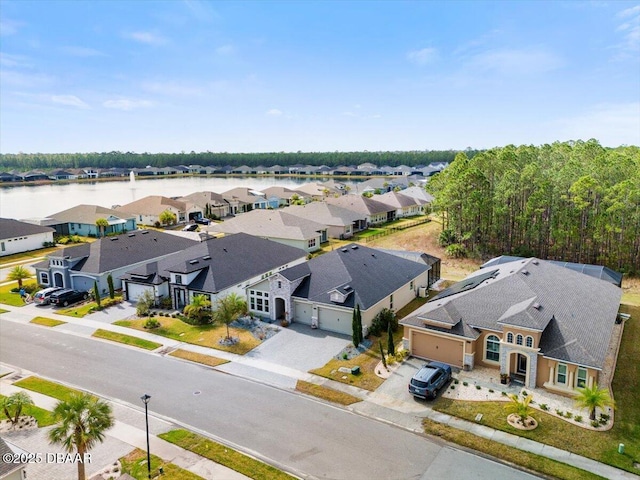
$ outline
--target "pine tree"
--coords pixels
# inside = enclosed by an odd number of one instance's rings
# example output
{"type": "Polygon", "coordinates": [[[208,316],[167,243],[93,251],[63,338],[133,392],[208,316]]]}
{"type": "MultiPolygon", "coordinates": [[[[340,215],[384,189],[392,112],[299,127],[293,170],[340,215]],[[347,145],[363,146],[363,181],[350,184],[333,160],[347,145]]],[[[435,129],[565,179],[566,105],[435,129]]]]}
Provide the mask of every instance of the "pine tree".
{"type": "Polygon", "coordinates": [[[353,310],[352,319],[352,337],[353,345],[357,348],[360,342],[359,339],[358,329],[357,314],[355,309],[353,310]]]}
{"type": "Polygon", "coordinates": [[[395,348],[393,334],[391,322],[389,322],[387,331],[388,337],[388,347],[387,345],[389,355],[395,355],[395,348]]]}
{"type": "Polygon", "coordinates": [[[99,308],[101,302],[100,295],[98,287],[97,282],[94,282],[94,286],[93,289],[94,293],[94,297],[95,301],[99,308]]]}
{"type": "Polygon", "coordinates": [[[108,288],[109,290],[109,295],[110,299],[114,299],[115,295],[115,291],[114,287],[113,278],[111,274],[110,273],[107,277],[108,288]]]}

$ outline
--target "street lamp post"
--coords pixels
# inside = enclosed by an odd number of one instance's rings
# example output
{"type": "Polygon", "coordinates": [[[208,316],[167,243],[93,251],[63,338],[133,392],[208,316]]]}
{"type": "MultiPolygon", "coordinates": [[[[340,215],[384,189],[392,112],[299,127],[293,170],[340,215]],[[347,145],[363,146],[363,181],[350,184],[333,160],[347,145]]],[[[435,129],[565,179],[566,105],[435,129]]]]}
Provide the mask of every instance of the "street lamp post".
{"type": "Polygon", "coordinates": [[[150,395],[144,394],[141,398],[145,406],[145,412],[146,430],[147,452],[148,479],[151,479],[151,469],[150,448],[149,433],[148,410],[148,403],[151,397],[150,395]]]}

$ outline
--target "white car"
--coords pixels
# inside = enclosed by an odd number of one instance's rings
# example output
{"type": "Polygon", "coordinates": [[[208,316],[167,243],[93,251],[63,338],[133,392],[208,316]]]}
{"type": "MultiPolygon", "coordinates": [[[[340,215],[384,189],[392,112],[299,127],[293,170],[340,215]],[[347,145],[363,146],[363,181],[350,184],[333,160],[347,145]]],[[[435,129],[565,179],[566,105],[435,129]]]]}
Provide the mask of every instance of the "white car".
{"type": "Polygon", "coordinates": [[[39,291],[33,295],[33,299],[34,303],[38,305],[45,305],[50,303],[50,295],[53,293],[62,289],[62,287],[50,287],[39,291]]]}

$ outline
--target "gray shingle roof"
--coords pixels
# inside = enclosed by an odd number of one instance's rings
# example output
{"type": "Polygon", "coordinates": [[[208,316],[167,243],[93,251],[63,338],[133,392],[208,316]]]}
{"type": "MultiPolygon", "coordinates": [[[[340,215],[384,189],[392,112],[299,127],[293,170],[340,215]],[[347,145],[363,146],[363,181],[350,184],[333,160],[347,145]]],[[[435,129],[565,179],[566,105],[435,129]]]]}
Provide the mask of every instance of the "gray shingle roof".
{"type": "Polygon", "coordinates": [[[470,282],[475,285],[470,289],[460,289],[447,296],[439,295],[400,323],[431,329],[423,323],[426,318],[453,325],[463,322],[474,328],[485,330],[502,331],[509,325],[543,332],[539,346],[543,355],[555,359],[601,369],[606,355],[612,328],[615,322],[621,297],[622,290],[609,282],[590,277],[547,261],[532,258],[514,261],[495,266],[491,269],[496,271],[496,275],[487,275],[487,269],[480,270],[459,283],[465,285],[470,282]]]}
{"type": "Polygon", "coordinates": [[[82,258],[72,267],[72,271],[78,271],[96,274],[103,273],[130,265],[160,257],[187,248],[199,242],[185,238],[153,230],[138,230],[126,234],[101,239],[94,242],[59,250],[50,255],[51,258],[58,257],[82,258]]]}
{"type": "Polygon", "coordinates": [[[289,214],[313,220],[329,226],[337,226],[342,227],[351,225],[356,221],[365,219],[364,215],[342,207],[322,202],[313,202],[305,205],[299,205],[286,207],[283,211],[289,214]]]}
{"type": "Polygon", "coordinates": [[[135,218],[135,217],[125,212],[94,205],[81,204],[66,210],[48,216],[59,222],[68,222],[90,224],[95,224],[96,220],[103,218],[107,218],[111,216],[118,218],[126,219],[135,218]]]}
{"type": "Polygon", "coordinates": [[[349,194],[335,198],[329,197],[325,199],[326,202],[346,208],[365,215],[373,215],[386,212],[393,211],[394,208],[370,198],[365,197],[361,195],[349,194]]]}
{"type": "Polygon", "coordinates": [[[14,219],[0,218],[0,239],[6,239],[43,233],[53,232],[54,228],[37,225],[31,223],[23,222],[14,219]]]}
{"type": "MultiPolygon", "coordinates": [[[[292,295],[296,297],[305,298],[317,303],[336,304],[330,300],[330,291],[335,290],[346,292],[344,286],[351,286],[351,292],[342,306],[355,307],[356,303],[366,310],[428,270],[428,266],[353,243],[341,248],[312,259],[306,263],[309,274],[292,295]]],[[[303,276],[304,266],[298,266],[281,272],[286,278],[293,279],[303,276]]]]}
{"type": "Polygon", "coordinates": [[[281,210],[264,210],[260,209],[251,211],[233,218],[222,223],[212,225],[209,230],[227,233],[236,233],[245,232],[255,236],[301,240],[308,240],[319,237],[319,231],[326,230],[326,226],[313,220],[289,214],[281,210]]]}
{"type": "Polygon", "coordinates": [[[154,263],[130,271],[122,278],[141,280],[140,276],[147,276],[150,280],[155,273],[166,279],[170,276],[170,272],[184,274],[200,270],[201,272],[189,285],[189,289],[213,293],[218,292],[247,280],[253,277],[306,257],[306,252],[300,249],[243,233],[239,233],[217,239],[212,239],[200,243],[154,263]]]}
{"type": "MultiPolygon", "coordinates": [[[[16,471],[24,467],[26,463],[13,463],[2,461],[0,463],[0,478],[4,478],[11,473],[16,471]]],[[[4,455],[10,455],[16,453],[27,453],[20,449],[15,450],[10,447],[5,440],[0,437],[0,454],[4,459],[4,455]]]]}

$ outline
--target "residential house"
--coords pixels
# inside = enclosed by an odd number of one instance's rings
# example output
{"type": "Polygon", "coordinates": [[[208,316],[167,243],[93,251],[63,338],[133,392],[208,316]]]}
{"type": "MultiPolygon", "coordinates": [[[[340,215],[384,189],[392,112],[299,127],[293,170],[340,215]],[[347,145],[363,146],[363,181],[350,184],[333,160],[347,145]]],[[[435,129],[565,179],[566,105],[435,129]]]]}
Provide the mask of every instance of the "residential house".
{"type": "Polygon", "coordinates": [[[477,365],[495,368],[496,376],[504,374],[528,388],[542,387],[557,393],[571,395],[575,388],[598,384],[604,387],[602,373],[607,365],[615,365],[615,358],[611,363],[606,361],[611,345],[612,333],[617,326],[621,289],[612,283],[537,258],[528,258],[483,268],[440,293],[429,302],[401,321],[404,328],[404,341],[411,354],[417,357],[444,362],[460,368],[472,369],[477,365]]]}
{"type": "Polygon", "coordinates": [[[301,192],[284,187],[274,186],[261,190],[265,195],[268,202],[268,208],[277,208],[289,205],[295,200],[307,203],[313,200],[310,197],[305,195],[301,192]]]}
{"type": "Polygon", "coordinates": [[[38,249],[43,248],[45,243],[52,243],[54,239],[53,235],[55,231],[53,228],[20,221],[14,219],[0,218],[0,256],[6,256],[38,249]]]}
{"type": "Polygon", "coordinates": [[[177,199],[197,206],[205,215],[208,208],[208,211],[213,218],[224,218],[230,214],[231,207],[229,203],[221,194],[210,191],[203,191],[201,192],[196,192],[177,199]]]}
{"type": "Polygon", "coordinates": [[[50,215],[47,219],[47,225],[54,227],[58,235],[75,235],[95,237],[111,234],[121,233],[137,229],[136,219],[134,216],[120,211],[99,206],[82,204],[60,212],[50,215]],[[97,219],[106,219],[109,225],[102,230],[96,224],[97,219]]]}
{"type": "Polygon", "coordinates": [[[135,302],[145,291],[149,291],[157,301],[164,297],[171,297],[174,308],[181,309],[191,301],[194,295],[206,295],[213,304],[217,298],[235,293],[246,299],[250,311],[259,316],[268,316],[271,308],[269,294],[258,294],[252,290],[253,285],[278,272],[306,261],[306,254],[302,250],[279,243],[242,233],[215,239],[211,239],[190,247],[165,258],[132,269],[123,276],[123,288],[126,298],[135,302]]]}
{"type": "Polygon", "coordinates": [[[381,251],[390,254],[398,256],[402,258],[424,264],[429,267],[428,280],[425,290],[419,292],[419,296],[423,297],[427,295],[427,290],[440,280],[441,276],[441,259],[424,252],[420,252],[399,250],[378,249],[381,251]]]}
{"type": "Polygon", "coordinates": [[[375,200],[395,209],[394,218],[400,218],[421,215],[423,212],[423,208],[426,203],[422,200],[420,200],[411,196],[406,196],[399,192],[391,191],[384,194],[375,196],[375,200]]]}
{"type": "Polygon", "coordinates": [[[319,250],[321,243],[328,241],[327,226],[312,220],[289,214],[281,210],[256,210],[209,226],[206,231],[231,234],[244,232],[258,237],[265,238],[281,243],[302,249],[309,253],[319,250]]]}
{"type": "Polygon", "coordinates": [[[399,310],[415,298],[419,287],[426,287],[428,266],[360,245],[350,244],[342,248],[322,255],[301,264],[276,273],[251,288],[255,295],[267,293],[274,307],[269,313],[272,320],[283,319],[308,325],[312,327],[348,335],[352,334],[352,317],[354,308],[359,305],[361,310],[363,328],[365,336],[374,317],[383,309],[399,310]]]}
{"type": "Polygon", "coordinates": [[[231,214],[245,213],[254,209],[264,209],[268,208],[268,203],[265,197],[264,193],[244,187],[237,187],[222,193],[223,198],[228,201],[231,207],[231,214]]]}
{"type": "Polygon", "coordinates": [[[0,172],[0,182],[4,183],[5,182],[22,182],[23,178],[21,176],[8,172],[0,172]]]}
{"type": "Polygon", "coordinates": [[[198,218],[202,217],[203,213],[202,209],[192,203],[173,199],[168,197],[155,195],[145,197],[125,205],[119,206],[115,208],[117,211],[127,213],[135,216],[137,224],[148,225],[153,225],[160,222],[160,216],[163,212],[168,210],[175,215],[178,223],[184,223],[194,218],[198,218]]]}
{"type": "Polygon", "coordinates": [[[0,437],[0,455],[2,455],[3,460],[0,464],[0,480],[25,480],[27,477],[26,469],[27,465],[26,460],[37,457],[30,454],[0,437]],[[20,460],[24,458],[25,462],[19,461],[7,461],[10,459],[16,459],[16,458],[20,460]]]}
{"type": "Polygon", "coordinates": [[[41,171],[31,171],[20,175],[24,181],[29,182],[40,181],[44,181],[49,180],[49,179],[48,175],[47,175],[41,171]]]}
{"type": "Polygon", "coordinates": [[[65,170],[59,169],[51,172],[50,171],[49,178],[52,180],[69,180],[77,178],[74,174],[65,170]]]}
{"type": "Polygon", "coordinates": [[[353,211],[365,217],[366,221],[366,227],[373,225],[378,225],[386,222],[391,221],[395,218],[395,208],[391,207],[372,198],[355,194],[348,194],[336,198],[328,197],[324,200],[328,203],[342,207],[353,211]]]}
{"type": "Polygon", "coordinates": [[[346,239],[352,237],[354,231],[359,231],[366,228],[366,221],[365,216],[354,211],[324,202],[312,202],[305,205],[296,205],[285,208],[283,212],[303,218],[309,219],[322,224],[326,226],[329,238],[346,239]]]}
{"type": "Polygon", "coordinates": [[[315,182],[311,183],[307,183],[295,188],[295,190],[306,196],[313,198],[315,200],[322,200],[325,198],[332,196],[339,196],[343,195],[343,192],[333,184],[330,184],[326,182],[315,182]]]}
{"type": "Polygon", "coordinates": [[[418,200],[421,200],[425,205],[433,203],[434,197],[430,194],[422,187],[413,186],[405,189],[400,192],[402,195],[412,197],[418,200]]]}
{"type": "Polygon", "coordinates": [[[95,282],[97,282],[99,291],[103,294],[108,292],[107,276],[111,273],[115,288],[121,288],[121,275],[138,266],[157,260],[198,243],[189,239],[153,230],[136,230],[124,235],[108,237],[92,242],[60,249],[48,255],[46,260],[34,265],[38,283],[44,286],[57,286],[84,291],[92,290],[95,282]]]}

